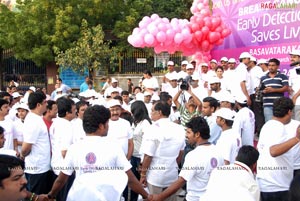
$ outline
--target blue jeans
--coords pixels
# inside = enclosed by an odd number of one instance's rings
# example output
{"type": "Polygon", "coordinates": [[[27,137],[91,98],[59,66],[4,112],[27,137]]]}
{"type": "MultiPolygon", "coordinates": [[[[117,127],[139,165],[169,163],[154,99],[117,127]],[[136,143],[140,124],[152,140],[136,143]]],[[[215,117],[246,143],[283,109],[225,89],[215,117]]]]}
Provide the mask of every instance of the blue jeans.
{"type": "Polygon", "coordinates": [[[267,122],[267,121],[272,119],[273,115],[273,107],[264,107],[264,112],[265,122],[267,122]]]}

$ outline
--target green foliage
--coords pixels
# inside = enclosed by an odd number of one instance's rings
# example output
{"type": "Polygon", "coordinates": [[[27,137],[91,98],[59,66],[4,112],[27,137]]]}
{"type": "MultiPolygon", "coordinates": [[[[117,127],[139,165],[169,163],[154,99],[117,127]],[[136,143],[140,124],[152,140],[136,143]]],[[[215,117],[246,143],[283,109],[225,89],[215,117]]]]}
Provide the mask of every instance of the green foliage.
{"type": "Polygon", "coordinates": [[[95,26],[97,27],[88,28],[88,24],[86,20],[82,20],[82,24],[81,28],[80,37],[77,41],[72,44],[72,47],[63,52],[58,50],[58,48],[54,50],[57,55],[55,59],[56,63],[62,67],[69,68],[67,67],[72,67],[73,70],[77,72],[83,73],[86,66],[89,70],[98,69],[102,66],[105,66],[107,61],[111,53],[108,43],[104,42],[104,33],[102,29],[101,25],[95,26]]]}
{"type": "MultiPolygon", "coordinates": [[[[109,47],[114,47],[110,52],[128,52],[136,50],[127,42],[127,38],[143,17],[156,13],[163,17],[174,18],[187,18],[191,15],[189,10],[192,0],[108,0],[25,0],[17,0],[18,5],[15,12],[9,11],[3,4],[0,8],[0,47],[5,48],[11,48],[14,52],[17,59],[29,59],[39,66],[55,60],[55,57],[60,58],[55,54],[69,53],[68,50],[74,52],[80,43],[84,44],[84,35],[82,31],[84,26],[83,19],[87,22],[84,29],[92,35],[97,35],[100,29],[98,25],[102,28],[105,34],[104,38],[92,40],[94,44],[99,44],[99,51],[106,51],[108,44],[102,43],[101,40],[113,40],[109,47]]],[[[82,61],[82,65],[86,65],[90,67],[96,67],[101,65],[96,57],[101,53],[97,52],[94,55],[90,55],[91,50],[87,49],[82,54],[95,59],[86,63],[82,61]],[[87,63],[94,63],[91,66],[87,63]]],[[[114,59],[119,54],[113,53],[107,61],[114,59]]],[[[144,51],[153,54],[153,49],[141,49],[144,51]]],[[[92,50],[98,51],[97,48],[92,50]]],[[[91,48],[95,48],[91,44],[91,48]]],[[[77,62],[79,70],[79,62],[77,62]]]]}

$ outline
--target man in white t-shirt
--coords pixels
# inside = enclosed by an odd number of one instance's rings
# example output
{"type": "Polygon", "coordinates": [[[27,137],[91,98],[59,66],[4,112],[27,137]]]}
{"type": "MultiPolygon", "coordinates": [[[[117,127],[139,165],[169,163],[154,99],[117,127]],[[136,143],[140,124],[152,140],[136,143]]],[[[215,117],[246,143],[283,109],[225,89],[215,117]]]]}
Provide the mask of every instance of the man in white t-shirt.
{"type": "Polygon", "coordinates": [[[88,102],[84,101],[80,101],[76,103],[76,108],[77,118],[75,118],[71,121],[73,129],[74,134],[73,137],[73,141],[74,143],[83,139],[86,137],[85,132],[84,132],[82,123],[83,115],[85,111],[88,107],[88,102]]]}
{"type": "Polygon", "coordinates": [[[236,67],[235,72],[235,77],[232,81],[234,82],[234,85],[230,85],[232,86],[231,93],[233,96],[234,97],[238,97],[245,96],[246,100],[247,98],[247,103],[250,107],[251,103],[250,94],[250,84],[251,86],[250,79],[250,75],[247,69],[248,68],[248,64],[250,61],[251,56],[248,52],[245,52],[241,53],[239,58],[240,60],[240,64],[236,67]]]}
{"type": "MultiPolygon", "coordinates": [[[[73,143],[74,132],[71,121],[75,118],[76,112],[76,107],[74,101],[64,97],[62,97],[57,100],[58,116],[53,122],[51,126],[49,131],[51,140],[52,155],[51,162],[51,166],[55,175],[58,176],[61,170],[61,166],[68,149],[73,143]]],[[[71,185],[66,185],[64,189],[59,192],[58,199],[61,200],[65,200],[70,187],[73,182],[74,177],[70,177],[68,183],[71,185]]]]}
{"type": "Polygon", "coordinates": [[[234,164],[216,167],[212,172],[207,186],[206,192],[203,197],[201,197],[200,201],[215,201],[220,200],[241,201],[239,200],[248,201],[260,201],[260,191],[258,185],[255,180],[253,173],[255,171],[257,162],[259,155],[258,151],[254,147],[250,146],[242,146],[239,151],[234,164]]]}
{"type": "Polygon", "coordinates": [[[17,145],[14,145],[14,141],[13,126],[13,121],[9,118],[8,117],[10,106],[9,108],[9,103],[8,101],[4,99],[0,99],[0,127],[1,125],[4,129],[4,133],[6,141],[5,141],[3,149],[10,150],[14,150],[18,152],[17,145]]]}
{"type": "Polygon", "coordinates": [[[168,71],[163,78],[163,83],[167,83],[167,85],[170,80],[170,76],[173,77],[171,76],[177,75],[177,73],[174,68],[174,62],[172,61],[168,61],[167,65],[168,71]]]}
{"type": "Polygon", "coordinates": [[[111,117],[109,121],[109,127],[107,137],[117,141],[120,147],[122,148],[125,155],[129,161],[131,157],[133,152],[133,135],[132,130],[130,124],[127,120],[120,118],[122,108],[119,100],[113,99],[108,101],[107,106],[109,109],[111,113],[111,117]]]}
{"type": "Polygon", "coordinates": [[[288,191],[293,178],[294,164],[294,153],[292,148],[300,142],[300,129],[299,125],[294,132],[294,136],[292,137],[288,135],[285,129],[285,125],[291,121],[294,105],[291,99],[284,97],[282,97],[275,100],[273,104],[273,118],[267,122],[266,122],[261,131],[257,147],[260,154],[257,164],[257,179],[261,192],[261,201],[288,201],[288,191]]]}
{"type": "Polygon", "coordinates": [[[179,178],[174,182],[166,189],[158,195],[154,195],[154,200],[169,200],[166,198],[176,193],[180,187],[187,183],[187,194],[185,200],[190,201],[198,201],[205,192],[206,190],[206,186],[209,180],[210,174],[213,169],[219,166],[224,164],[223,159],[220,154],[217,150],[215,146],[211,144],[208,140],[210,136],[210,132],[209,127],[206,121],[203,117],[195,117],[190,120],[186,125],[187,128],[186,133],[186,137],[188,142],[191,146],[195,148],[186,155],[185,161],[179,175],[179,178]]]}
{"type": "MultiPolygon", "coordinates": [[[[154,123],[145,131],[140,149],[140,153],[144,155],[142,162],[141,175],[140,182],[149,188],[149,193],[159,193],[163,191],[163,189],[171,185],[178,177],[178,164],[181,159],[185,145],[185,133],[183,127],[175,123],[170,121],[169,117],[170,113],[170,107],[167,103],[163,102],[158,102],[153,105],[151,114],[151,118],[154,123]]],[[[172,200],[176,201],[176,196],[175,194],[168,199],[168,201],[172,200]]]]}
{"type": "Polygon", "coordinates": [[[235,85],[235,83],[233,81],[235,78],[236,80],[235,76],[236,60],[234,58],[230,58],[228,61],[228,70],[226,71],[224,71],[223,76],[224,82],[225,80],[226,90],[229,91],[231,94],[232,89],[235,85]]]}
{"type": "Polygon", "coordinates": [[[189,63],[188,62],[188,61],[185,60],[181,62],[181,71],[177,73],[177,75],[178,79],[182,78],[182,79],[186,78],[188,74],[187,75],[186,68],[189,63]]]}
{"type": "Polygon", "coordinates": [[[118,91],[120,95],[123,90],[121,89],[123,88],[118,87],[118,80],[117,80],[114,78],[112,78],[111,85],[112,86],[110,86],[106,89],[104,93],[104,97],[105,99],[110,96],[111,96],[111,93],[117,91],[118,91]]]}
{"type": "Polygon", "coordinates": [[[215,112],[215,116],[217,117],[216,121],[218,125],[222,128],[222,132],[220,137],[216,145],[221,154],[224,159],[225,166],[234,163],[236,157],[239,149],[241,146],[241,139],[238,133],[234,130],[232,128],[233,123],[234,119],[234,112],[227,108],[221,108],[215,112]]]}
{"type": "Polygon", "coordinates": [[[238,111],[235,115],[234,122],[232,128],[234,130],[240,134],[242,142],[242,145],[249,145],[253,146],[254,144],[254,140],[255,120],[255,116],[253,112],[248,108],[246,100],[244,97],[237,97],[236,99],[236,103],[235,105],[238,110],[238,111]]]}
{"type": "MultiPolygon", "coordinates": [[[[48,195],[42,195],[41,198],[55,199],[56,195],[60,191],[67,181],[68,177],[76,170],[76,178],[83,174],[94,173],[100,171],[109,171],[122,170],[127,174],[129,187],[134,191],[142,195],[143,199],[152,199],[143,188],[131,171],[131,166],[124,154],[121,147],[116,144],[111,139],[106,137],[109,127],[109,120],[111,116],[110,111],[103,106],[95,105],[94,106],[87,108],[83,117],[83,127],[86,133],[86,138],[70,146],[66,155],[63,166],[65,168],[60,173],[48,195]]],[[[113,180],[118,180],[118,178],[110,178],[113,180]]]]}
{"type": "Polygon", "coordinates": [[[289,78],[290,93],[290,97],[292,98],[294,105],[295,103],[294,116],[295,116],[294,119],[300,121],[300,97],[299,99],[300,93],[300,50],[293,50],[290,54],[290,58],[291,62],[290,66],[293,67],[289,72],[290,73],[289,78]]]}
{"type": "Polygon", "coordinates": [[[50,172],[51,166],[50,167],[51,151],[50,139],[47,127],[42,118],[43,114],[46,110],[47,103],[45,93],[38,91],[30,94],[28,98],[28,104],[30,111],[27,115],[24,122],[24,140],[22,145],[21,158],[25,158],[25,174],[28,181],[27,186],[28,190],[37,194],[47,193],[51,189],[53,174],[51,170],[50,172]]]}

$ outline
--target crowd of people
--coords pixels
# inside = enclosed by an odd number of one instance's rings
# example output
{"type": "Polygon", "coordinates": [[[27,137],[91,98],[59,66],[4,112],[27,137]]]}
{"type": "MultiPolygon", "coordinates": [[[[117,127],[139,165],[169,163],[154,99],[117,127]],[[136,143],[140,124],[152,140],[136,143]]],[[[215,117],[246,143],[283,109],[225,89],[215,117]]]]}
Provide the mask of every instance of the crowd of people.
{"type": "Polygon", "coordinates": [[[300,50],[295,50],[290,53],[291,66],[289,77],[280,72],[280,61],[275,58],[257,60],[247,52],[240,53],[239,59],[222,57],[219,62],[214,59],[207,63],[201,63],[182,61],[180,72],[176,72],[173,61],[168,61],[168,72],[164,75],[161,85],[149,70],[145,71],[142,81],[136,86],[128,78],[128,89],[124,90],[120,87],[116,78],[108,78],[99,93],[93,87],[93,83],[88,76],[80,87],[80,92],[77,97],[71,94],[72,90],[58,77],[54,92],[47,96],[45,89],[37,89],[33,86],[22,96],[14,82],[0,96],[0,200],[13,201],[27,199],[31,201],[46,200],[102,200],[117,201],[122,199],[128,201],[147,200],[176,201],[178,195],[189,201],[243,200],[248,201],[295,201],[300,199],[298,188],[300,181],[300,50]]]}

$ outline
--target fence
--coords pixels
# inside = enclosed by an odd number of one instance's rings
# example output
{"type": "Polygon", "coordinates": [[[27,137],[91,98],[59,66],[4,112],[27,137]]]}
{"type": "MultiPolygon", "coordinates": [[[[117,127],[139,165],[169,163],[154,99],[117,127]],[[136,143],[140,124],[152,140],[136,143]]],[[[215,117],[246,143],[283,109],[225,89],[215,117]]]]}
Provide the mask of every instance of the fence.
{"type": "Polygon", "coordinates": [[[19,83],[19,88],[22,90],[26,90],[29,86],[33,86],[43,88],[41,87],[46,87],[46,68],[45,66],[41,67],[37,67],[32,61],[21,61],[16,59],[13,55],[12,51],[10,50],[3,50],[2,82],[2,86],[7,86],[9,85],[9,81],[14,80],[14,81],[19,83]]]}

